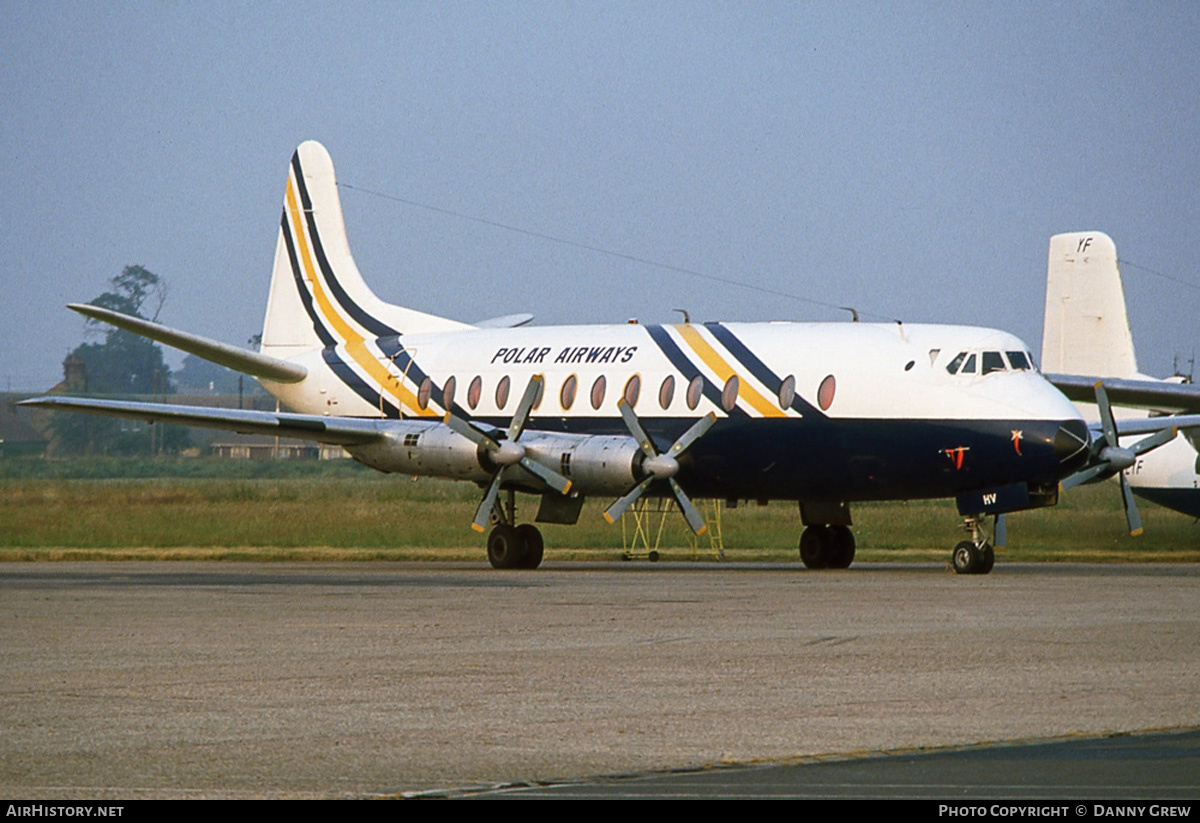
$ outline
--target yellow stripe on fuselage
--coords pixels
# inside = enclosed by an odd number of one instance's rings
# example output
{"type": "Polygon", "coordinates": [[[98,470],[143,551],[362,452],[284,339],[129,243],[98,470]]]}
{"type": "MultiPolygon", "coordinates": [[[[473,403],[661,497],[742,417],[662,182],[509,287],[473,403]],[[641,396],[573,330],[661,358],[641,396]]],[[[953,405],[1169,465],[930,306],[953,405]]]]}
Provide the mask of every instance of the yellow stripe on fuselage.
{"type": "MultiPolygon", "coordinates": [[[[695,327],[688,323],[672,326],[684,341],[718,377],[724,383],[737,373],[720,354],[703,338],[695,327]]],[[[777,404],[766,398],[752,386],[746,376],[738,374],[739,386],[739,398],[744,400],[761,415],[765,417],[782,417],[786,416],[777,404]]]]}
{"type": "Polygon", "coordinates": [[[298,252],[304,268],[305,278],[309,282],[315,302],[321,314],[341,338],[349,355],[375,382],[380,391],[386,391],[403,405],[408,406],[410,412],[424,417],[438,414],[432,409],[420,410],[414,394],[405,388],[398,377],[389,372],[367,348],[365,338],[351,327],[337,312],[317,277],[303,227],[301,211],[297,204],[292,180],[289,176],[286,194],[287,204],[298,252]]]}

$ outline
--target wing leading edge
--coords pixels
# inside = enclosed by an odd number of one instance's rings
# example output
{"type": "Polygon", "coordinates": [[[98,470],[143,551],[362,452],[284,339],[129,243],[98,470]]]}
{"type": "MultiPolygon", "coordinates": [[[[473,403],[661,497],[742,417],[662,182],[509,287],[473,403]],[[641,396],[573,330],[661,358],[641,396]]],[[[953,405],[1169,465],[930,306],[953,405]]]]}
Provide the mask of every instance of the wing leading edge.
{"type": "Polygon", "coordinates": [[[78,411],[113,417],[139,419],[153,423],[160,422],[227,430],[241,433],[288,437],[344,446],[377,442],[385,437],[387,421],[358,418],[330,418],[314,415],[205,407],[67,397],[41,397],[23,401],[18,405],[61,410],[78,411]]]}

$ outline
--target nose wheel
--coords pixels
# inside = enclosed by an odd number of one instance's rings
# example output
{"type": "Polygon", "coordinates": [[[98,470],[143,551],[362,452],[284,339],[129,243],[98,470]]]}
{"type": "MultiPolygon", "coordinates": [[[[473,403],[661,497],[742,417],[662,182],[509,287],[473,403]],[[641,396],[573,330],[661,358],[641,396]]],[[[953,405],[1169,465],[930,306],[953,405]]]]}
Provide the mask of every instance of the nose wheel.
{"type": "Polygon", "coordinates": [[[987,574],[992,570],[995,560],[994,549],[989,541],[981,517],[966,517],[963,528],[971,533],[971,539],[959,542],[954,548],[952,554],[952,567],[957,574],[987,574]]]}
{"type": "Polygon", "coordinates": [[[986,542],[979,546],[969,541],[962,541],[955,546],[952,556],[952,565],[957,574],[988,574],[994,565],[994,548],[986,542]]]}

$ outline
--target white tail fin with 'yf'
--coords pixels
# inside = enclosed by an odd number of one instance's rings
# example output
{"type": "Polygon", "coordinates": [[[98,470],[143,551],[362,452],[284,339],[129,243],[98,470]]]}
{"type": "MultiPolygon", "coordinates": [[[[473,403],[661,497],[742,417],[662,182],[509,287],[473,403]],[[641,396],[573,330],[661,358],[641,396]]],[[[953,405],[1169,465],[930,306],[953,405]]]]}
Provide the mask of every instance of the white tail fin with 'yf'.
{"type": "Polygon", "coordinates": [[[1113,377],[1130,377],[1138,374],[1115,245],[1105,233],[1092,231],[1054,235],[1050,240],[1041,367],[1045,372],[1113,377]]]}

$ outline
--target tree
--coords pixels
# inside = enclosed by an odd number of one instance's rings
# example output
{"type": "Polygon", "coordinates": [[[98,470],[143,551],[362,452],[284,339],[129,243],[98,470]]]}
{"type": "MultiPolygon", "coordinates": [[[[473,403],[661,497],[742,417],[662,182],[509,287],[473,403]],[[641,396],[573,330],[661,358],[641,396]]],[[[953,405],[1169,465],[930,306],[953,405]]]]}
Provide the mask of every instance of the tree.
{"type": "MultiPolygon", "coordinates": [[[[104,333],[103,343],[83,343],[72,351],[64,362],[68,391],[90,395],[148,395],[161,398],[176,391],[159,345],[148,339],[88,318],[89,333],[104,333]]],[[[58,453],[146,454],[177,450],[187,443],[187,430],[174,426],[163,426],[151,434],[144,423],[136,421],[117,421],[85,415],[60,414],[53,417],[51,424],[54,435],[52,451],[58,453]]],[[[157,275],[141,266],[126,266],[121,273],[110,280],[111,289],[92,300],[90,304],[145,319],[156,319],[166,299],[166,285],[157,275]],[[142,312],[147,305],[153,306],[153,316],[148,318],[142,312]]]]}
{"type": "MultiPolygon", "coordinates": [[[[104,327],[104,343],[84,343],[71,353],[84,361],[87,378],[87,392],[95,394],[124,394],[163,395],[175,392],[170,380],[170,371],[163,358],[161,346],[148,339],[89,318],[86,323],[94,330],[104,327]]],[[[158,276],[141,266],[126,266],[121,273],[110,280],[112,288],[89,302],[93,305],[145,319],[156,320],[166,298],[166,286],[158,276]],[[147,318],[141,311],[148,301],[154,306],[153,316],[147,318]]]]}

